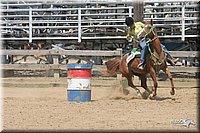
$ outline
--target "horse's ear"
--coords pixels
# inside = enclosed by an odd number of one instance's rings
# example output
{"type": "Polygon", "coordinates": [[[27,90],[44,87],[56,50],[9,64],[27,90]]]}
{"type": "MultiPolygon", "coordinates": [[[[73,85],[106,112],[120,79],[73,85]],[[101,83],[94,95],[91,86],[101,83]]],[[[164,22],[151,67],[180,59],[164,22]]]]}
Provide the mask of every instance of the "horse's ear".
{"type": "Polygon", "coordinates": [[[150,24],[153,25],[153,19],[151,18],[150,24]]]}
{"type": "Polygon", "coordinates": [[[150,24],[153,25],[153,15],[151,15],[151,17],[150,24]]]}

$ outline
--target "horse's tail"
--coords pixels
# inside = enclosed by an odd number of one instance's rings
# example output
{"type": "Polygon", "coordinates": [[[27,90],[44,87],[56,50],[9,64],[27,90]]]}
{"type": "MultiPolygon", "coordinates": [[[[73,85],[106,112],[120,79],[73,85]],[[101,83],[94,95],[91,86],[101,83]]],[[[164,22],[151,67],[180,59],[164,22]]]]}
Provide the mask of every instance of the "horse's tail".
{"type": "Polygon", "coordinates": [[[118,69],[119,71],[119,66],[121,61],[120,58],[116,58],[112,60],[110,60],[105,63],[107,68],[107,72],[112,76],[113,75],[117,72],[118,69]]]}

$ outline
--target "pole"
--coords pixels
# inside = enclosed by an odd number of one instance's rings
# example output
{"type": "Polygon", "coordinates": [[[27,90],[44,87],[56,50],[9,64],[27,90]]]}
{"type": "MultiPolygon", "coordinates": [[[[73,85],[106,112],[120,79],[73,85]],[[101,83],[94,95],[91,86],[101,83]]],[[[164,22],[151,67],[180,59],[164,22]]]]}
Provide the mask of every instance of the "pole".
{"type": "Polygon", "coordinates": [[[29,7],[29,43],[32,43],[32,9],[33,8],[29,7]]]}
{"type": "Polygon", "coordinates": [[[78,41],[80,44],[81,40],[81,8],[79,8],[78,11],[78,41]]]}
{"type": "Polygon", "coordinates": [[[186,5],[182,4],[182,41],[185,41],[185,6],[186,5]]]}
{"type": "Polygon", "coordinates": [[[138,21],[143,21],[143,1],[135,1],[134,4],[134,18],[135,22],[138,21]]]}

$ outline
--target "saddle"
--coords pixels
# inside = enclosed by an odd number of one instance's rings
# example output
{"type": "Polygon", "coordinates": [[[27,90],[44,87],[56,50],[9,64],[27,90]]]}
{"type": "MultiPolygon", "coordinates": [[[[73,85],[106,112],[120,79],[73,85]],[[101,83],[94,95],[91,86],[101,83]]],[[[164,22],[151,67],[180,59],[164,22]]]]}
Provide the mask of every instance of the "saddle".
{"type": "Polygon", "coordinates": [[[132,60],[135,58],[140,58],[141,54],[141,53],[138,48],[132,48],[134,49],[130,51],[129,55],[126,60],[127,64],[132,60]]]}

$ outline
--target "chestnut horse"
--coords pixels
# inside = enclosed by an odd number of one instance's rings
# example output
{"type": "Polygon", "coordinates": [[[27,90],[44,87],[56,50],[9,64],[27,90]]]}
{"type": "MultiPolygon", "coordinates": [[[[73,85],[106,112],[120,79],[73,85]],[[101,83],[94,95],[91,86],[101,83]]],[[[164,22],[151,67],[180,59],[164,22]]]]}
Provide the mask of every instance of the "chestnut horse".
{"type": "Polygon", "coordinates": [[[128,81],[128,85],[133,88],[136,89],[137,93],[141,94],[139,89],[135,87],[132,81],[132,77],[135,75],[139,77],[141,80],[141,87],[143,87],[149,94],[151,99],[157,95],[157,90],[158,84],[156,74],[159,70],[163,70],[167,75],[170,80],[171,84],[171,92],[170,90],[171,95],[175,95],[175,89],[173,81],[173,78],[167,66],[165,55],[162,49],[160,44],[161,44],[159,39],[154,25],[152,21],[151,19],[151,21],[146,23],[146,25],[140,33],[139,36],[145,37],[146,38],[148,53],[146,57],[146,64],[143,70],[137,68],[138,64],[139,64],[140,58],[135,58],[130,62],[127,64],[126,60],[129,54],[130,53],[125,54],[121,59],[117,58],[110,60],[105,63],[106,64],[108,73],[111,75],[115,74],[117,71],[121,72],[123,77],[126,77],[128,81]],[[147,78],[146,74],[149,73],[153,81],[154,85],[152,92],[147,86],[147,78]]]}

